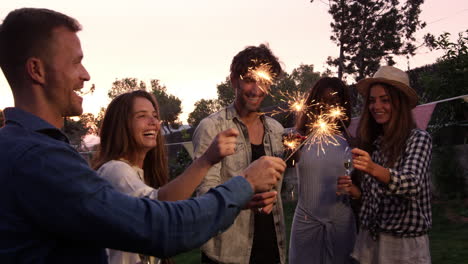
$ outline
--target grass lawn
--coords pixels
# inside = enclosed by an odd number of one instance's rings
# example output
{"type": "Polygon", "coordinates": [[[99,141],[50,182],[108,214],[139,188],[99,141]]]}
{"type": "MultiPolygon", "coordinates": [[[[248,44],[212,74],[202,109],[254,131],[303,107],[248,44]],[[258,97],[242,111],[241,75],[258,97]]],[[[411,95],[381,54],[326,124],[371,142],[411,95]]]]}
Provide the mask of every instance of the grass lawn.
{"type": "MultiPolygon", "coordinates": [[[[435,202],[433,205],[433,227],[429,234],[430,238],[431,254],[433,264],[468,264],[468,201],[453,201],[435,202]]],[[[174,258],[177,264],[200,264],[200,251],[197,249],[186,253],[181,254],[174,258]]],[[[284,205],[288,244],[289,246],[289,239],[290,229],[295,207],[295,203],[285,203],[284,205]]]]}
{"type": "Polygon", "coordinates": [[[468,203],[460,200],[437,202],[433,203],[433,227],[429,234],[430,240],[432,262],[435,264],[468,264],[468,203]]]}

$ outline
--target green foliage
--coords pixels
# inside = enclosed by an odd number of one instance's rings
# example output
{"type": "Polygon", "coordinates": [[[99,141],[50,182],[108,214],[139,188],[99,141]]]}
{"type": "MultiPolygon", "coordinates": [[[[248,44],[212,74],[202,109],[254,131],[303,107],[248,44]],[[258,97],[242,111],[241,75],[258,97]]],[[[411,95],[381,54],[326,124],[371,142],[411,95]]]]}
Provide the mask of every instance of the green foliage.
{"type": "Polygon", "coordinates": [[[451,42],[450,39],[451,34],[447,32],[442,34],[436,38],[434,35],[430,34],[425,35],[424,40],[425,38],[425,43],[429,48],[439,50],[443,50],[444,54],[441,60],[446,60],[457,59],[468,54],[468,28],[467,30],[458,34],[457,42],[451,42]]]}
{"type": "Polygon", "coordinates": [[[292,79],[296,85],[297,89],[296,90],[303,92],[309,92],[310,89],[315,83],[321,77],[319,72],[315,72],[314,69],[314,65],[310,64],[310,65],[306,64],[302,64],[297,68],[293,69],[291,76],[292,79]]]}
{"type": "Polygon", "coordinates": [[[170,179],[173,179],[184,172],[187,167],[192,163],[192,160],[189,154],[185,149],[186,148],[182,148],[176,153],[176,157],[174,162],[170,162],[170,179]]]}
{"type": "Polygon", "coordinates": [[[460,164],[457,158],[460,155],[452,145],[447,147],[438,147],[433,149],[433,157],[431,167],[431,171],[435,188],[435,195],[440,199],[454,199],[465,198],[467,195],[465,187],[466,186],[465,179],[467,173],[460,164]]]}
{"type": "Polygon", "coordinates": [[[163,85],[157,79],[153,79],[150,81],[151,85],[151,93],[153,93],[157,100],[159,105],[161,120],[170,133],[172,133],[170,128],[178,128],[181,124],[178,118],[182,111],[181,104],[181,100],[177,97],[173,95],[167,93],[167,88],[163,85]]]}
{"type": "Polygon", "coordinates": [[[345,73],[354,76],[356,80],[372,75],[378,68],[384,58],[390,66],[396,63],[392,60],[394,55],[413,55],[416,48],[413,44],[415,40],[413,34],[419,29],[426,25],[419,20],[420,6],[425,0],[407,0],[402,6],[397,0],[329,0],[330,6],[329,12],[332,16],[334,21],[331,23],[332,31],[332,36],[329,38],[340,47],[340,52],[337,58],[329,57],[327,62],[330,66],[334,66],[338,67],[338,77],[341,78],[345,73]]]}
{"type": "Polygon", "coordinates": [[[0,127],[2,127],[3,126],[5,121],[4,118],[3,112],[0,108],[0,127]]]}
{"type": "Polygon", "coordinates": [[[102,122],[105,115],[106,109],[105,107],[101,107],[99,112],[97,116],[96,118],[95,116],[95,123],[96,131],[97,133],[95,134],[99,133],[99,129],[101,128],[102,122]]]}
{"type": "Polygon", "coordinates": [[[467,263],[468,257],[468,222],[464,222],[456,219],[454,216],[467,207],[467,203],[460,200],[452,200],[450,201],[437,201],[433,203],[433,227],[429,232],[431,257],[434,264],[452,264],[467,263]]]}
{"type": "Polygon", "coordinates": [[[433,36],[430,40],[426,35],[426,44],[432,48],[435,49],[444,51],[444,55],[438,59],[437,68],[436,70],[424,76],[423,84],[425,87],[425,97],[430,100],[435,100],[464,94],[468,93],[468,29],[467,31],[460,33],[457,42],[449,42],[450,33],[445,33],[441,35],[436,39],[433,36]]]}
{"type": "MultiPolygon", "coordinates": [[[[445,33],[436,38],[431,35],[426,35],[425,38],[426,43],[430,48],[444,51],[444,55],[438,59],[436,64],[428,66],[426,70],[422,70],[420,74],[412,77],[418,84],[424,88],[422,96],[423,101],[434,101],[447,98],[468,94],[468,30],[460,33],[456,42],[450,42],[450,33],[445,33]]],[[[431,132],[435,132],[447,124],[453,124],[467,119],[466,114],[468,111],[468,103],[461,100],[448,104],[442,104],[438,106],[432,118],[430,129],[431,132]]]]}
{"type": "Polygon", "coordinates": [[[229,77],[227,77],[225,81],[217,85],[218,102],[221,107],[225,107],[232,103],[234,101],[235,97],[235,91],[231,84],[229,77]]]}
{"type": "Polygon", "coordinates": [[[191,134],[187,131],[189,130],[185,129],[181,131],[182,140],[187,141],[191,141],[191,134]]]}
{"type": "Polygon", "coordinates": [[[146,86],[144,82],[142,81],[141,80],[138,84],[138,79],[136,78],[124,78],[119,80],[117,79],[113,82],[112,87],[108,92],[108,96],[111,100],[118,96],[118,95],[136,90],[146,90],[146,86]]]}
{"type": "Polygon", "coordinates": [[[74,145],[78,147],[81,147],[84,136],[91,133],[96,133],[95,123],[95,119],[93,114],[89,113],[85,113],[78,117],[78,119],[76,120],[68,117],[64,118],[64,123],[63,132],[66,134],[70,141],[71,145],[74,145]]]}
{"type": "Polygon", "coordinates": [[[209,115],[219,110],[221,107],[218,102],[220,102],[218,100],[210,99],[201,99],[195,103],[195,108],[189,115],[187,120],[190,126],[196,128],[201,121],[203,119],[209,115]]]}

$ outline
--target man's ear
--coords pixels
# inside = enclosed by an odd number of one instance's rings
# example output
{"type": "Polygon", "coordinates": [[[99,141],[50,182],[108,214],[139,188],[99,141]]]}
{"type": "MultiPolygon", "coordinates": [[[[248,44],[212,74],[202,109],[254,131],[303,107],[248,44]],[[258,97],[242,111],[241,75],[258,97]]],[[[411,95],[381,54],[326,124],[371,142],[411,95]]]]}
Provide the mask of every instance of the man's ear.
{"type": "Polygon", "coordinates": [[[26,64],[26,70],[29,77],[35,82],[40,84],[44,84],[46,81],[45,75],[46,73],[45,65],[44,61],[36,57],[31,57],[27,59],[26,64]]]}

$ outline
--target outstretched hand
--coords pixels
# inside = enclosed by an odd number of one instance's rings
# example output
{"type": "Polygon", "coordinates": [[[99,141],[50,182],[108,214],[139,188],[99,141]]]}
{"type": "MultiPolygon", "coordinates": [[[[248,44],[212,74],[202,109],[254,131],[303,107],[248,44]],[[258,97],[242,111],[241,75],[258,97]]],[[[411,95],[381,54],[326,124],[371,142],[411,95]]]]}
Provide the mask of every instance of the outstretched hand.
{"type": "Polygon", "coordinates": [[[373,175],[373,172],[376,166],[376,165],[372,160],[368,152],[365,151],[358,148],[355,148],[350,151],[353,155],[353,160],[352,160],[354,168],[369,174],[373,175]]]}
{"type": "Polygon", "coordinates": [[[231,128],[221,132],[215,137],[210,145],[203,155],[208,162],[213,165],[221,161],[225,157],[234,154],[236,145],[236,139],[239,134],[239,130],[231,128]]]}

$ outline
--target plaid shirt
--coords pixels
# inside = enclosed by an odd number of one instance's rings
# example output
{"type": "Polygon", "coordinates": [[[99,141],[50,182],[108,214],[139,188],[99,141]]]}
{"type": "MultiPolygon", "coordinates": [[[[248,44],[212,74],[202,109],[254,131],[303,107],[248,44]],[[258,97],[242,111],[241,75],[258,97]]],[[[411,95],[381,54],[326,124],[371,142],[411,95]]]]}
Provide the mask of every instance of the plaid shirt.
{"type": "MultiPolygon", "coordinates": [[[[369,230],[375,240],[379,232],[383,232],[400,237],[414,237],[426,234],[432,223],[431,202],[431,185],[429,173],[429,168],[431,159],[432,141],[430,135],[425,131],[414,129],[409,135],[403,155],[395,162],[394,166],[388,169],[390,172],[390,181],[387,185],[381,182],[371,175],[365,174],[361,184],[362,192],[362,205],[360,213],[361,225],[369,230]]],[[[387,159],[381,151],[381,136],[374,143],[375,149],[372,154],[372,160],[379,165],[384,165],[387,159]]]]}

